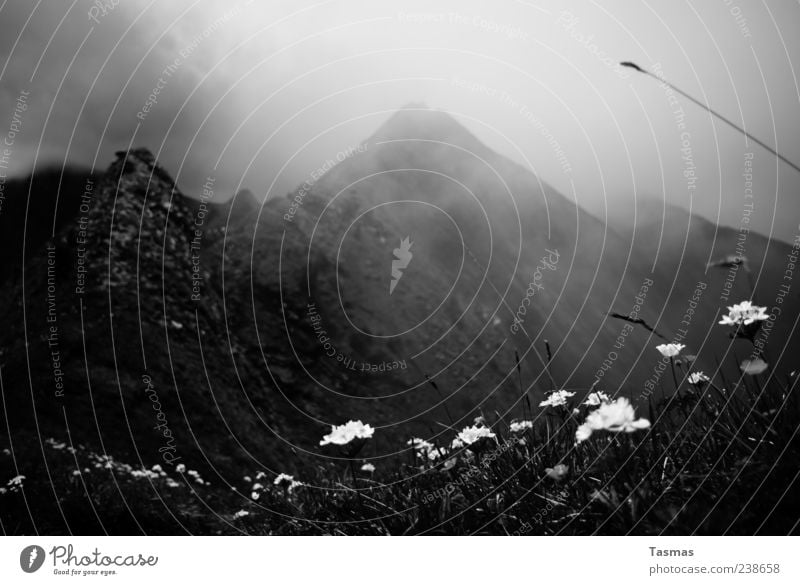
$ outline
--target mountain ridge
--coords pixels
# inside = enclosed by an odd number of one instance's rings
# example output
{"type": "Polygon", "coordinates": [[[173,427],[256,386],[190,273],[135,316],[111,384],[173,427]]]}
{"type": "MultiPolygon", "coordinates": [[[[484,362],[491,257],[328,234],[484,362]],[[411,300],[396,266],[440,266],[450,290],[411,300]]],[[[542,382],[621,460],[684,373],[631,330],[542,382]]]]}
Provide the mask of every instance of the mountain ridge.
{"type": "MultiPolygon", "coordinates": [[[[527,394],[535,402],[555,386],[587,392],[602,371],[601,388],[639,400],[660,359],[653,345],[662,342],[642,328],[633,328],[618,348],[623,324],[607,316],[611,312],[628,313],[641,297],[643,281],[655,281],[641,304],[640,316],[669,338],[689,327],[685,342],[698,354],[697,363],[710,372],[715,368],[705,349],[709,330],[716,344],[731,344],[714,324],[720,303],[714,296],[727,276],[706,270],[704,255],[724,254],[731,237],[710,241],[702,229],[684,235],[694,246],[688,258],[678,236],[663,243],[656,272],[649,269],[656,258],[650,233],[621,236],[513,162],[489,150],[489,170],[458,144],[414,140],[429,114],[415,112],[401,142],[367,145],[314,182],[289,221],[286,208],[299,191],[280,204],[262,205],[245,191],[227,204],[210,204],[197,252],[193,247],[201,201],[184,196],[148,150],[121,151],[94,188],[89,212],[63,224],[52,241],[43,242],[26,264],[25,281],[4,285],[11,299],[4,314],[8,326],[0,341],[4,387],[15,389],[2,408],[16,428],[47,428],[50,434],[96,445],[104,439],[112,450],[152,463],[160,460],[165,437],[153,432],[153,412],[143,390],[143,375],[153,383],[181,456],[211,474],[216,466],[233,469],[246,460],[280,472],[305,466],[303,452],[318,453],[318,437],[332,424],[359,418],[397,437],[446,435],[486,411],[511,419],[527,394]],[[55,396],[46,296],[51,277],[57,294],[55,304],[64,397],[55,396]],[[392,294],[388,294],[394,247],[411,235],[413,256],[392,294]],[[707,284],[690,327],[681,320],[700,280],[707,284]],[[88,243],[83,264],[79,264],[80,238],[88,243]],[[616,356],[608,370],[600,369],[612,350],[616,356]],[[85,289],[77,295],[78,278],[85,278],[85,289]]],[[[786,247],[776,244],[773,250],[755,248],[753,267],[768,264],[767,296],[786,247]]],[[[791,338],[779,323],[770,344],[791,338]]],[[[409,118],[410,111],[393,120],[397,126],[409,118]]]]}

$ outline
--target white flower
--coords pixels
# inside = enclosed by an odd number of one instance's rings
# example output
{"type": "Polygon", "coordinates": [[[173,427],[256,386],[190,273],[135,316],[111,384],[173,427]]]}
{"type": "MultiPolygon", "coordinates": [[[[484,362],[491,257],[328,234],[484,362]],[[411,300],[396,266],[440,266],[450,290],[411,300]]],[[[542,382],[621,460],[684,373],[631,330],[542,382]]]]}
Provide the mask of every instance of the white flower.
{"type": "Polygon", "coordinates": [[[563,390],[558,390],[553,392],[543,401],[538,405],[541,407],[550,406],[554,407],[558,406],[562,406],[566,404],[568,398],[572,397],[576,393],[563,390]]]}
{"type": "Polygon", "coordinates": [[[445,453],[440,448],[435,448],[428,451],[427,454],[427,459],[430,461],[435,461],[442,457],[445,453]]]}
{"type": "Polygon", "coordinates": [[[688,380],[690,384],[696,385],[700,385],[706,383],[710,381],[709,377],[702,372],[693,372],[688,376],[688,380]]]}
{"type": "Polygon", "coordinates": [[[9,480],[7,483],[8,486],[21,486],[23,482],[26,478],[26,476],[22,475],[17,475],[9,480]]]}
{"type": "Polygon", "coordinates": [[[603,404],[611,402],[611,398],[605,393],[601,391],[597,391],[589,394],[583,404],[589,406],[599,406],[603,404]]]}
{"type": "Polygon", "coordinates": [[[551,468],[546,468],[545,471],[546,475],[552,479],[559,481],[567,475],[569,471],[569,467],[564,464],[558,464],[551,468]]]}
{"type": "Polygon", "coordinates": [[[260,494],[258,492],[254,491],[251,493],[251,497],[253,500],[257,500],[260,498],[260,494]]]}
{"type": "Polygon", "coordinates": [[[728,307],[729,315],[724,315],[719,324],[724,325],[748,325],[757,321],[769,320],[769,316],[766,313],[766,307],[755,306],[749,301],[742,302],[728,307]]]}
{"type": "MultiPolygon", "coordinates": [[[[295,480],[293,476],[284,473],[280,473],[275,479],[273,483],[277,486],[284,486],[289,491],[291,491],[297,487],[302,485],[302,483],[295,480]]],[[[253,488],[257,485],[260,487],[260,484],[255,484],[253,488]]]]}
{"type": "MultiPolygon", "coordinates": [[[[289,480],[290,480],[294,479],[290,476],[285,476],[285,474],[282,474],[276,478],[275,483],[276,485],[285,478],[289,478],[289,480]]],[[[254,483],[251,488],[253,490],[259,490],[263,489],[263,485],[260,483],[254,483]]]]}
{"type": "Polygon", "coordinates": [[[374,433],[374,429],[368,424],[364,424],[360,421],[352,421],[352,420],[343,425],[331,427],[331,433],[324,436],[322,441],[320,441],[320,446],[329,444],[344,445],[349,443],[355,439],[367,439],[372,437],[374,433]]]}
{"type": "Polygon", "coordinates": [[[186,469],[186,467],[183,463],[179,464],[175,467],[175,471],[182,474],[185,473],[186,469]]]}
{"type": "Polygon", "coordinates": [[[686,346],[683,344],[676,344],[671,343],[667,344],[662,344],[657,346],[656,349],[665,357],[674,357],[678,355],[686,346]]]}
{"type": "Polygon", "coordinates": [[[233,516],[234,519],[239,519],[245,517],[249,515],[249,512],[245,510],[238,510],[233,516]]]}
{"type": "Polygon", "coordinates": [[[450,447],[453,449],[458,449],[464,446],[465,444],[458,436],[452,440],[450,447]]]}
{"type": "MultiPolygon", "coordinates": [[[[286,482],[290,483],[294,481],[294,477],[285,473],[281,473],[273,481],[274,485],[279,485],[282,483],[286,482]]],[[[252,487],[260,486],[260,484],[256,484],[252,487]]]]}
{"type": "Polygon", "coordinates": [[[49,438],[45,441],[55,450],[61,450],[65,448],[66,447],[66,443],[61,442],[57,442],[54,438],[49,438]]]}
{"type": "Polygon", "coordinates": [[[528,429],[533,428],[533,421],[525,420],[521,421],[515,421],[510,424],[509,429],[510,432],[515,433],[522,432],[528,429]]]}
{"type": "Polygon", "coordinates": [[[473,426],[471,427],[465,427],[458,435],[456,439],[460,441],[462,446],[465,445],[470,445],[483,438],[495,438],[496,436],[488,427],[480,426],[473,426]]]}
{"type": "Polygon", "coordinates": [[[589,438],[594,431],[603,430],[614,432],[625,432],[630,433],[640,429],[644,429],[650,427],[650,422],[645,419],[635,420],[634,410],[627,398],[622,397],[613,402],[603,404],[587,416],[586,421],[576,430],[576,439],[581,442],[589,438]]]}
{"type": "Polygon", "coordinates": [[[366,472],[370,473],[373,473],[376,469],[374,465],[369,463],[366,463],[361,466],[360,470],[366,472]]]}
{"type": "Polygon", "coordinates": [[[742,361],[740,365],[740,369],[745,373],[749,375],[757,375],[762,373],[768,368],[768,364],[764,360],[760,358],[756,358],[754,359],[746,359],[742,361]]]}
{"type": "Polygon", "coordinates": [[[406,442],[406,445],[410,446],[419,451],[426,452],[435,449],[435,446],[431,443],[423,439],[419,438],[412,438],[406,442]]]}
{"type": "Polygon", "coordinates": [[[417,453],[417,457],[424,459],[426,458],[431,461],[435,461],[441,456],[441,452],[435,445],[421,438],[411,438],[406,444],[413,447],[417,453]]]}
{"type": "Polygon", "coordinates": [[[589,438],[593,432],[591,428],[588,423],[582,423],[576,431],[576,438],[579,443],[589,438]]]}

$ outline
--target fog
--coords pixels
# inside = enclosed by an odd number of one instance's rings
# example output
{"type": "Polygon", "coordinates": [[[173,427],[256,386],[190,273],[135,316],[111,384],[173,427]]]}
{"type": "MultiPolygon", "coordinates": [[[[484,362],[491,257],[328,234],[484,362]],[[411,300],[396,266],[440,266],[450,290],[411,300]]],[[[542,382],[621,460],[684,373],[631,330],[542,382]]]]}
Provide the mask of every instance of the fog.
{"type": "Polygon", "coordinates": [[[800,5],[731,1],[671,3],[589,2],[376,1],[162,2],[131,0],[56,2],[11,0],[0,7],[0,132],[6,141],[4,172],[17,176],[62,161],[103,170],[117,150],[140,145],[152,150],[186,193],[198,193],[207,176],[215,175],[219,200],[245,187],[261,198],[283,196],[329,159],[368,138],[394,111],[410,101],[448,112],[490,147],[530,169],[561,192],[600,217],[632,216],[637,202],[653,199],[680,206],[725,225],[748,227],[789,241],[798,233],[800,173],[686,99],[672,96],[653,79],[617,65],[630,59],[690,93],[797,163],[800,159],[800,93],[794,66],[800,56],[800,5]]]}

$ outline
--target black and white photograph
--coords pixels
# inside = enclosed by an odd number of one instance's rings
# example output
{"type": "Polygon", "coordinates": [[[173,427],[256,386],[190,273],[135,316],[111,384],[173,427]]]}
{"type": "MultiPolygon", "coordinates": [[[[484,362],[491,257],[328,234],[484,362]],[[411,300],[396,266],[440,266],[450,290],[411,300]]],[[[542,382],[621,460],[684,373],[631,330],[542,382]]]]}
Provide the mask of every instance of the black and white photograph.
{"type": "MultiPolygon", "coordinates": [[[[770,558],[766,539],[800,534],[800,333],[800,5],[796,1],[718,0],[499,0],[5,0],[0,3],[0,532],[9,584],[29,573],[153,578],[180,542],[115,538],[209,536],[230,563],[240,542],[215,537],[257,536],[260,549],[292,536],[438,536],[444,548],[452,536],[557,537],[546,546],[565,547],[572,537],[631,537],[644,579],[662,554],[699,565],[713,561],[692,548],[695,538],[747,537],[753,556],[741,582],[785,582],[792,557],[770,558]]],[[[298,552],[295,577],[314,569],[298,552]]],[[[514,541],[486,539],[485,555],[514,541]]],[[[579,551],[612,541],[575,539],[579,551]]],[[[582,575],[580,566],[565,566],[564,577],[582,575]]]]}

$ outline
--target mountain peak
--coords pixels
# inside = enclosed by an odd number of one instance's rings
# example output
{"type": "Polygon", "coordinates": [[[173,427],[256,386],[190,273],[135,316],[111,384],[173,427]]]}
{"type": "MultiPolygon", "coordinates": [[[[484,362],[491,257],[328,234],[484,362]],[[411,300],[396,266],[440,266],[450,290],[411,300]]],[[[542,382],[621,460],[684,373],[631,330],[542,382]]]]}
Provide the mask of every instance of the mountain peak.
{"type": "Polygon", "coordinates": [[[151,181],[151,175],[163,180],[169,184],[174,186],[174,182],[171,177],[158,163],[155,156],[146,148],[141,147],[137,148],[133,148],[127,151],[117,151],[115,154],[117,158],[109,167],[107,175],[116,181],[126,175],[136,175],[151,181]]]}
{"type": "Polygon", "coordinates": [[[389,140],[428,140],[451,143],[467,148],[473,148],[482,143],[452,115],[446,111],[430,108],[425,103],[412,103],[405,105],[395,112],[372,136],[372,140],[376,141],[389,140]]]}

